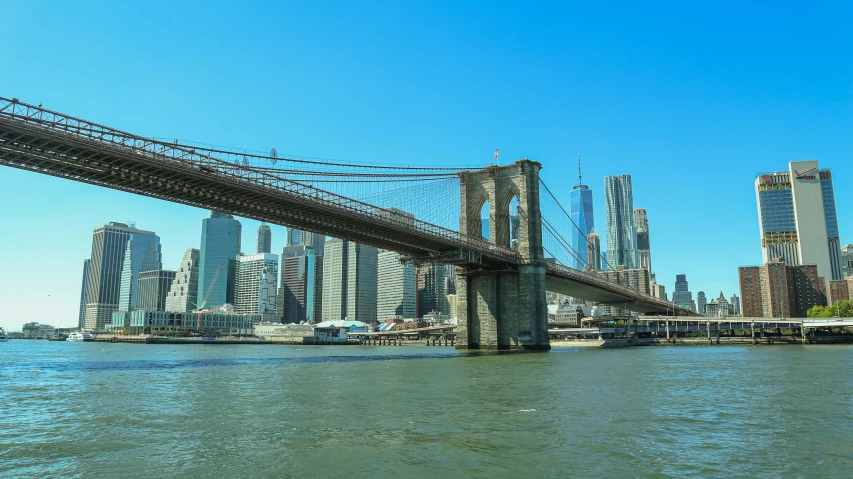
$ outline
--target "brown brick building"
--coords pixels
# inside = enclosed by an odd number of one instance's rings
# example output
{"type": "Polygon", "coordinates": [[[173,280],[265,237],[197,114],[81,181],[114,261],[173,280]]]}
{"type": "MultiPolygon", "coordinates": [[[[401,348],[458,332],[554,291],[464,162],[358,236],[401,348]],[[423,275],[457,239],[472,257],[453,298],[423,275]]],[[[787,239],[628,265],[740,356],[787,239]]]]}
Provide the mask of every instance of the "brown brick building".
{"type": "Polygon", "coordinates": [[[824,278],[818,276],[816,265],[788,265],[783,262],[771,262],[761,266],[740,267],[738,272],[741,291],[741,299],[742,315],[746,317],[806,317],[808,309],[815,305],[826,305],[826,286],[824,278]]]}

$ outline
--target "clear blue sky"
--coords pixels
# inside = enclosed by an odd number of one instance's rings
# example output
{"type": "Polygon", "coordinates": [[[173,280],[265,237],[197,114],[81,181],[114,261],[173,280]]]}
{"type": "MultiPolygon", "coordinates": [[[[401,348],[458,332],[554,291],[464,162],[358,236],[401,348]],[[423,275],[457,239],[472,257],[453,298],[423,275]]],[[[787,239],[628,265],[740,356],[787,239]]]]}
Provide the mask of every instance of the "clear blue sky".
{"type": "MultiPolygon", "coordinates": [[[[853,9],[848,2],[710,2],[706,3],[590,2],[524,5],[520,2],[270,2],[265,6],[203,2],[40,2],[0,0],[0,93],[146,136],[178,138],[264,151],[274,146],[283,152],[364,162],[423,164],[486,164],[497,147],[502,159],[531,158],[543,163],[543,179],[565,199],[576,180],[576,149],[582,149],[585,182],[594,190],[597,226],[604,225],[603,176],[632,174],[635,206],[648,208],[654,270],[670,291],[676,273],[686,273],[693,293],[703,289],[709,297],[737,292],[736,266],[761,263],[753,180],[758,172],[785,169],[790,160],[815,159],[834,172],[842,244],[852,242],[853,166],[853,9]]],[[[76,324],[82,263],[90,254],[92,229],[106,222],[130,220],[161,235],[165,268],[175,268],[185,248],[197,247],[205,211],[2,167],[0,171],[3,271],[0,277],[0,326],[17,330],[27,320],[66,326],[76,324]]],[[[252,251],[257,222],[244,220],[244,250],[252,251]]],[[[284,244],[284,227],[273,227],[273,249],[284,244]]]]}

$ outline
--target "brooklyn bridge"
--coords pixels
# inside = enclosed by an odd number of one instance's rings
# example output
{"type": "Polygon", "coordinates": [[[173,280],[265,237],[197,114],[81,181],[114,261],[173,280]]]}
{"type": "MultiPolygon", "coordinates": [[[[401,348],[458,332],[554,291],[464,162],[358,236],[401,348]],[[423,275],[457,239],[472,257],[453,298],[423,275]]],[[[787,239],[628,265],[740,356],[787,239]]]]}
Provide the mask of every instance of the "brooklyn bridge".
{"type": "Polygon", "coordinates": [[[691,315],[669,302],[608,280],[598,271],[571,267],[585,262],[586,254],[580,254],[567,239],[576,224],[540,177],[541,163],[522,158],[509,165],[430,167],[350,163],[279,155],[274,149],[268,153],[235,150],[188,142],[140,136],[13,99],[0,98],[0,161],[2,165],[295,228],[396,251],[403,261],[418,264],[451,264],[456,266],[458,303],[457,349],[550,349],[547,326],[546,290],[641,313],[691,315]],[[487,209],[488,225],[482,219],[487,209]]]}

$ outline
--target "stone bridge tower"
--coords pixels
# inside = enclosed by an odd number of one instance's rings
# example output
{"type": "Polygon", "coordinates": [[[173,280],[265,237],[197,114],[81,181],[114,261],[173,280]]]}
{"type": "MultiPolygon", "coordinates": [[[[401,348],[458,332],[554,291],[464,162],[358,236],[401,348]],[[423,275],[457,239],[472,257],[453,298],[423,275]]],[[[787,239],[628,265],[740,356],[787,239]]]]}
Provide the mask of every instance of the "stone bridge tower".
{"type": "Polygon", "coordinates": [[[482,238],[481,211],[485,202],[489,203],[489,242],[498,246],[511,247],[510,208],[513,197],[518,200],[518,227],[517,248],[521,257],[521,264],[508,264],[499,269],[487,268],[457,267],[457,294],[458,308],[457,349],[521,349],[544,350],[550,349],[547,327],[547,309],[545,295],[545,262],[542,241],[542,228],[539,198],[539,179],[540,163],[524,159],[507,166],[492,166],[477,171],[460,173],[461,193],[460,232],[470,238],[482,238]]]}

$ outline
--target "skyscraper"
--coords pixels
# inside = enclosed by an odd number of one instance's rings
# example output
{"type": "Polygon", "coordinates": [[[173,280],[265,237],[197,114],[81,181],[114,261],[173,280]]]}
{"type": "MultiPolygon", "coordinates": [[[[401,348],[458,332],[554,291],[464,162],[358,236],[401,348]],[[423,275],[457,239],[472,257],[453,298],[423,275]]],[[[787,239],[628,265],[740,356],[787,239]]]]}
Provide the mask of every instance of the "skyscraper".
{"type": "Polygon", "coordinates": [[[698,291],[696,299],[696,307],[697,307],[695,312],[699,314],[705,314],[705,307],[707,304],[707,299],[705,293],[702,291],[698,291]]]}
{"type": "Polygon", "coordinates": [[[141,271],[138,276],[137,287],[137,296],[135,309],[139,309],[149,311],[165,311],[167,295],[176,276],[176,271],[160,270],[150,270],[148,271],[141,271]]]}
{"type": "Polygon", "coordinates": [[[817,265],[818,275],[827,281],[843,279],[842,261],[831,171],[818,169],[818,161],[789,162],[789,171],[784,171],[759,175],[755,181],[763,259],[766,264],[780,257],[789,265],[817,265]]]}
{"type": "Polygon", "coordinates": [[[199,276],[197,298],[203,300],[209,289],[210,291],[205,308],[219,307],[227,303],[233,303],[236,275],[236,255],[240,254],[242,224],[230,215],[212,210],[210,218],[205,218],[202,223],[201,242],[199,261],[199,276]],[[215,283],[212,283],[218,269],[219,274],[215,283]]]}
{"type": "MultiPolygon", "coordinates": [[[[582,181],[580,158],[580,153],[578,150],[578,184],[574,187],[570,193],[570,217],[576,227],[572,227],[570,239],[572,246],[577,254],[578,258],[574,258],[574,268],[581,270],[588,266],[589,261],[590,262],[595,260],[589,257],[587,236],[594,230],[593,201],[593,195],[591,190],[582,181]]],[[[592,265],[588,269],[593,269],[592,265]]]]}
{"type": "Polygon", "coordinates": [[[737,294],[733,294],[730,298],[729,301],[732,307],[731,308],[731,314],[735,315],[739,315],[741,314],[740,307],[740,299],[737,294]]]}
{"type": "Polygon", "coordinates": [[[86,310],[86,305],[87,301],[86,299],[90,260],[86,259],[84,262],[80,302],[78,318],[78,329],[82,329],[84,325],[86,310]]]}
{"type": "Polygon", "coordinates": [[[853,276],[853,244],[849,244],[841,248],[842,260],[843,273],[845,277],[849,276],[853,276]]]}
{"type": "Polygon", "coordinates": [[[607,260],[610,266],[615,267],[622,265],[629,269],[635,269],[638,265],[638,257],[636,245],[636,235],[633,218],[633,202],[631,176],[627,175],[605,177],[606,220],[607,226],[607,260]]]}
{"type": "Polygon", "coordinates": [[[418,307],[417,316],[422,318],[425,313],[436,312],[445,314],[449,314],[449,302],[446,295],[450,293],[449,288],[455,273],[455,268],[448,265],[427,265],[420,268],[417,273],[417,297],[418,307]]]}
{"type": "Polygon", "coordinates": [[[276,311],[276,300],[279,262],[278,255],[267,253],[261,253],[253,255],[237,255],[236,284],[234,298],[234,311],[239,314],[251,314],[274,315],[276,311]]]}
{"type": "Polygon", "coordinates": [[[286,246],[298,246],[302,245],[312,247],[317,255],[322,257],[324,253],[325,235],[304,231],[293,228],[289,228],[287,237],[286,246]]]}
{"type": "Polygon", "coordinates": [[[93,240],[88,273],[86,299],[86,311],[84,321],[84,329],[103,329],[110,321],[113,310],[118,309],[120,296],[122,272],[125,261],[125,255],[131,234],[137,233],[154,235],[153,232],[143,231],[132,228],[123,223],[111,222],[106,225],[96,228],[93,233],[93,240]]]}
{"type": "Polygon", "coordinates": [[[696,306],[694,302],[686,279],[686,275],[682,274],[678,274],[676,277],[675,287],[672,296],[672,302],[682,308],[689,308],[693,311],[696,311],[696,306]]]}
{"type": "Polygon", "coordinates": [[[634,220],[637,242],[636,244],[638,252],[639,267],[648,270],[653,279],[654,277],[653,271],[651,265],[649,227],[645,208],[634,209],[634,220]]]}
{"type": "Polygon", "coordinates": [[[600,238],[593,228],[588,236],[587,253],[587,268],[592,271],[602,271],[602,260],[600,246],[600,238]]]}
{"type": "Polygon", "coordinates": [[[130,311],[136,308],[137,294],[137,284],[139,273],[145,271],[158,270],[162,269],[162,257],[159,237],[154,232],[144,231],[137,231],[131,233],[126,244],[126,248],[121,276],[119,303],[118,310],[123,311],[130,311]]]}
{"type": "Polygon", "coordinates": [[[197,249],[187,249],[184,254],[180,266],[170,287],[165,302],[165,310],[169,312],[185,312],[200,308],[202,305],[198,303],[204,298],[198,298],[198,291],[199,263],[200,251],[197,249]]]}
{"type": "Polygon", "coordinates": [[[314,248],[304,245],[293,245],[282,248],[281,265],[281,279],[278,299],[276,303],[276,313],[281,319],[281,323],[316,323],[322,321],[322,296],[323,258],[314,248]]]}
{"type": "Polygon", "coordinates": [[[404,264],[400,262],[400,255],[393,251],[382,250],[378,254],[377,279],[377,315],[376,320],[381,322],[389,318],[415,318],[417,313],[417,302],[418,296],[415,267],[410,264],[404,264]]]}
{"type": "Polygon", "coordinates": [[[257,244],[256,253],[271,253],[271,230],[269,226],[265,224],[261,224],[258,229],[257,236],[257,244]]]}
{"type": "Polygon", "coordinates": [[[323,284],[322,313],[324,321],[338,320],[346,318],[372,324],[376,319],[377,284],[377,267],[378,253],[375,247],[338,239],[333,239],[325,243],[325,249],[323,265],[323,284]]]}

